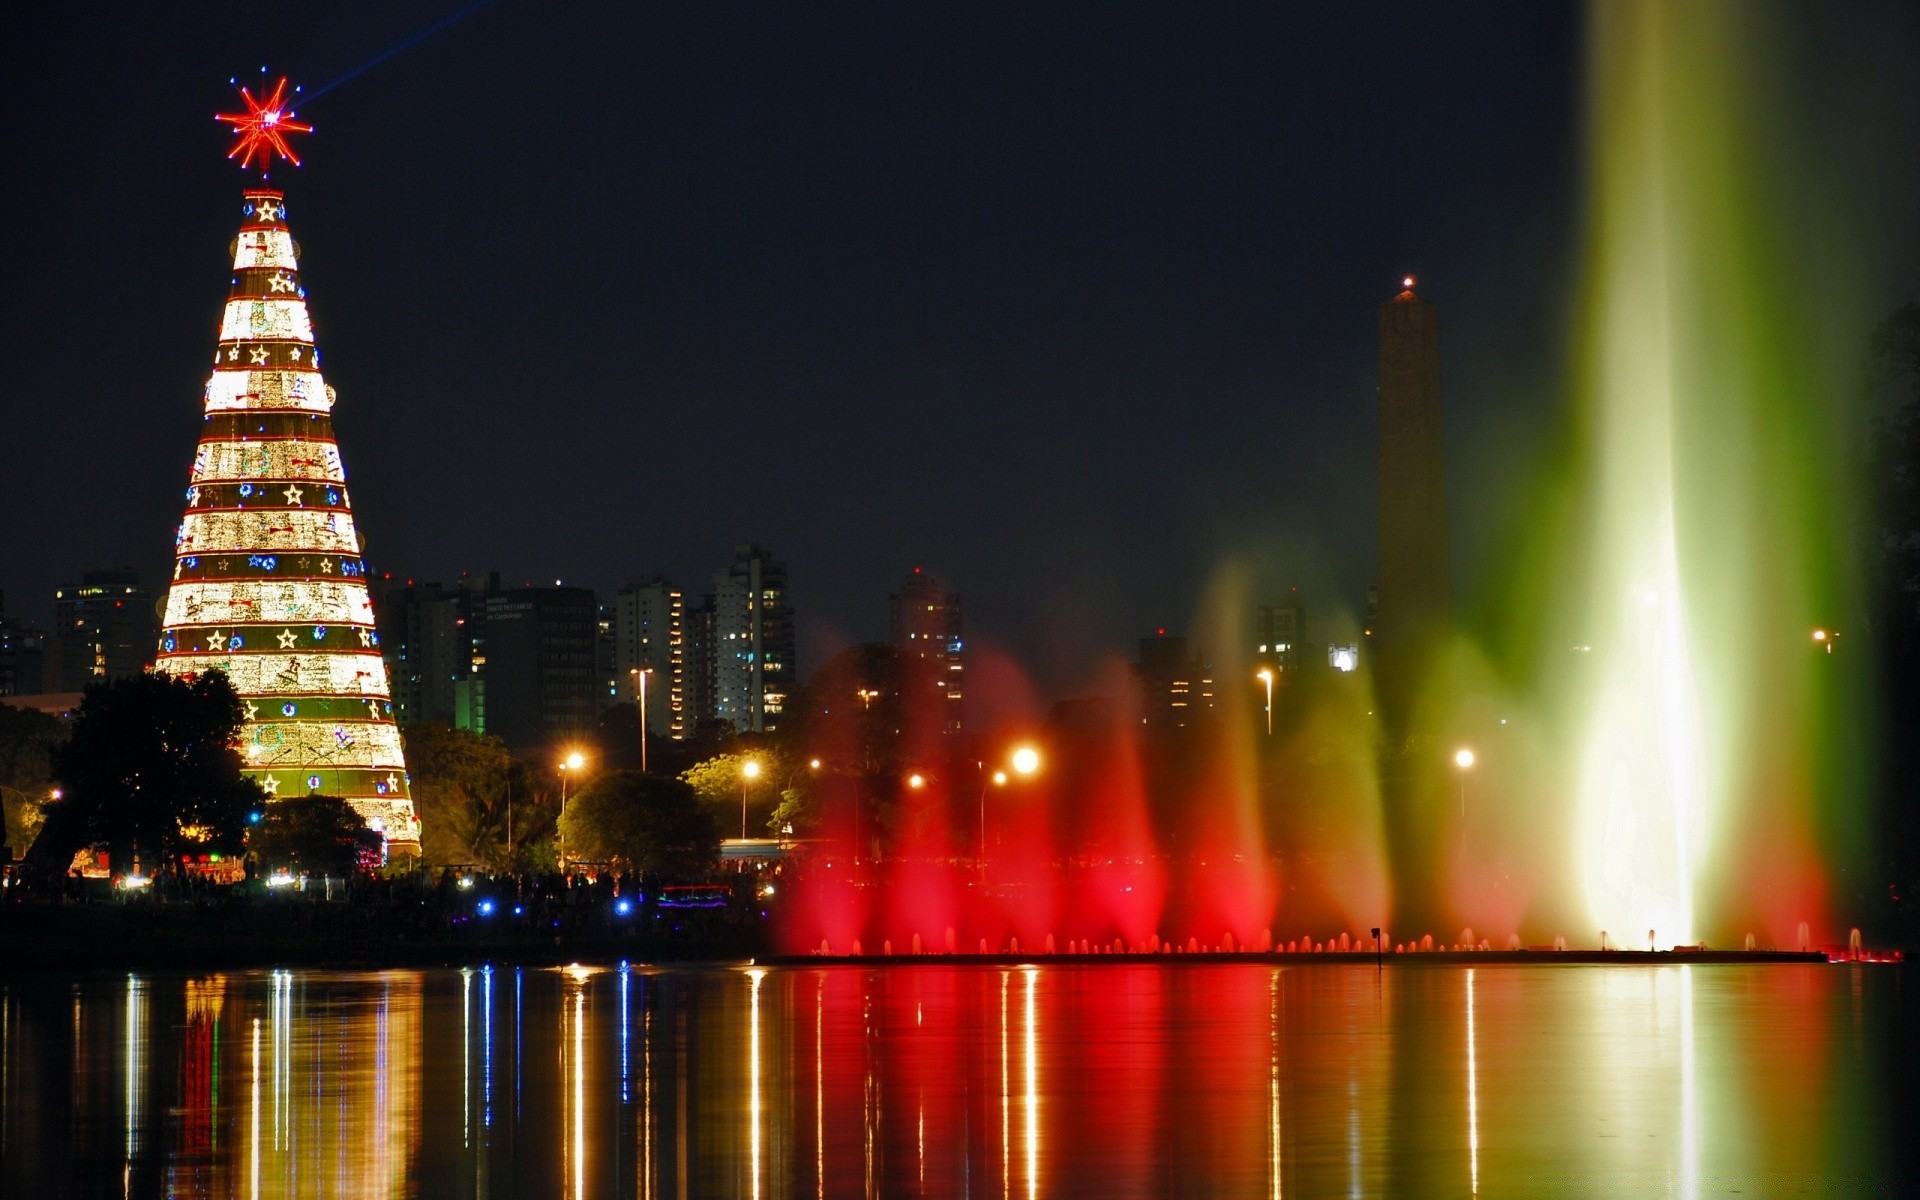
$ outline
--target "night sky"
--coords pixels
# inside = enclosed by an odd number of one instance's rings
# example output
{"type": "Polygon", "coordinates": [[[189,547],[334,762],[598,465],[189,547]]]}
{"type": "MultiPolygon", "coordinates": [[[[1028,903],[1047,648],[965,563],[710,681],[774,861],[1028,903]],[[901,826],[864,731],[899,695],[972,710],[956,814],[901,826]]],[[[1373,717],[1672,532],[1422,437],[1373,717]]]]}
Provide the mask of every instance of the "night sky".
{"type": "MultiPolygon", "coordinates": [[[[357,514],[373,569],[424,580],[497,569],[509,580],[617,585],[662,570],[698,594],[738,539],[759,539],[790,564],[805,668],[840,640],[882,637],[888,589],[917,563],[963,590],[972,644],[1005,647],[1054,695],[1074,690],[1154,625],[1186,629],[1209,579],[1234,562],[1262,596],[1297,582],[1320,614],[1359,608],[1373,569],[1376,307],[1410,271],[1442,311],[1456,569],[1469,593],[1564,406],[1560,384],[1580,226],[1582,17],[1575,5],[1068,6],[567,5],[494,0],[302,107],[305,168],[274,172],[288,197],[357,514]]],[[[45,620],[54,586],[89,568],[132,565],[160,584],[182,501],[246,177],[224,160],[230,77],[269,67],[314,90],[395,48],[460,5],[387,3],[49,6],[0,26],[0,193],[7,215],[0,296],[0,579],[9,613],[45,620]]],[[[1916,271],[1915,20],[1900,8],[1854,8],[1844,30],[1810,19],[1791,41],[1803,92],[1832,102],[1803,115],[1846,170],[1852,232],[1872,260],[1870,310],[1912,296],[1916,271]]]]}

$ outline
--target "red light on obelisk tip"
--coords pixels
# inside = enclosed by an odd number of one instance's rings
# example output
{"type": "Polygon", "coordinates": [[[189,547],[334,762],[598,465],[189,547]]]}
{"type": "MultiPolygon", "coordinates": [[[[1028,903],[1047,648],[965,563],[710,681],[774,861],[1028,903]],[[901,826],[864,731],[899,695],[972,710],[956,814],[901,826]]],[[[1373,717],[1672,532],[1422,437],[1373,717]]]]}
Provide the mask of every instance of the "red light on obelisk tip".
{"type": "Polygon", "coordinates": [[[268,95],[263,86],[263,98],[258,101],[247,87],[241,86],[239,91],[248,111],[243,114],[216,114],[216,120],[233,125],[237,139],[228,157],[237,160],[244,170],[253,167],[256,159],[264,177],[276,154],[296,166],[301,164],[287,141],[287,134],[312,132],[312,126],[294,121],[295,114],[286,107],[287,78],[282,77],[268,95]]]}

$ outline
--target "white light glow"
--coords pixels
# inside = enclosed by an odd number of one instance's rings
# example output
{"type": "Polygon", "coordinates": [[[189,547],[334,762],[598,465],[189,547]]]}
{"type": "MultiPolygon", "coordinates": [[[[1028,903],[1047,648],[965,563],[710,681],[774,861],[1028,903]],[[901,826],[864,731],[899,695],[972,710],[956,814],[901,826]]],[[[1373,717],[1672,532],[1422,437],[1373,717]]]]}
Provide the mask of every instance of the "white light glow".
{"type": "Polygon", "coordinates": [[[156,667],[173,674],[197,674],[210,670],[224,670],[242,697],[304,694],[331,694],[386,699],[389,695],[385,664],[376,651],[360,654],[318,652],[305,654],[274,655],[239,653],[220,655],[193,653],[164,656],[156,667]]]}
{"type": "Polygon", "coordinates": [[[402,745],[397,726],[388,721],[343,723],[289,720],[252,722],[243,733],[251,765],[265,770],[279,763],[300,764],[321,764],[328,768],[379,768],[405,771],[402,745]],[[348,737],[344,742],[339,735],[342,730],[348,737]]]}
{"type": "Polygon", "coordinates": [[[220,333],[220,342],[264,340],[313,342],[313,333],[305,301],[298,299],[237,298],[229,301],[226,307],[220,333]]]}
{"type": "Polygon", "coordinates": [[[355,580],[347,582],[244,582],[184,581],[173,585],[168,594],[164,619],[166,626],[246,622],[374,626],[373,610],[365,584],[355,580]]]}
{"type": "Polygon", "coordinates": [[[192,476],[195,482],[248,482],[258,480],[311,480],[336,483],[345,483],[338,450],[334,443],[299,439],[281,439],[267,442],[221,441],[204,443],[197,451],[192,476]]]}
{"type": "MultiPolygon", "coordinates": [[[[358,555],[360,542],[350,513],[320,509],[281,509],[261,511],[218,511],[189,513],[183,518],[177,552],[181,554],[203,554],[242,551],[249,553],[303,551],[358,555]]],[[[277,492],[267,500],[271,503],[281,499],[277,492]]]]}
{"type": "Polygon", "coordinates": [[[234,265],[236,270],[258,267],[276,267],[284,269],[297,269],[297,264],[292,236],[286,229],[256,229],[242,231],[236,241],[234,265]]]}
{"type": "Polygon", "coordinates": [[[204,395],[204,409],[209,412],[223,411],[300,410],[321,413],[331,411],[332,399],[328,388],[317,371],[275,369],[271,370],[217,370],[210,376],[204,395]]]}

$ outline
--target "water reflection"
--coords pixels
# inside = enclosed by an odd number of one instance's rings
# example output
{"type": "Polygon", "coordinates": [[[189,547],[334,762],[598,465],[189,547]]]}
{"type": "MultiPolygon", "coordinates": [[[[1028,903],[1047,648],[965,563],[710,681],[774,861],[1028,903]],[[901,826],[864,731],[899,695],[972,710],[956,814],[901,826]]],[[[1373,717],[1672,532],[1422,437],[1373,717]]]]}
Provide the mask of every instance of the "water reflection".
{"type": "Polygon", "coordinates": [[[1788,967],[1372,969],[1184,965],[1180,967],[653,970],[648,968],[1,978],[0,998],[0,1194],[568,1196],[572,1197],[1101,1196],[1594,1192],[1691,1196],[1730,1189],[1846,1192],[1889,1179],[1894,1119],[1912,1084],[1876,1069],[1899,1012],[1894,970],[1788,967]]]}

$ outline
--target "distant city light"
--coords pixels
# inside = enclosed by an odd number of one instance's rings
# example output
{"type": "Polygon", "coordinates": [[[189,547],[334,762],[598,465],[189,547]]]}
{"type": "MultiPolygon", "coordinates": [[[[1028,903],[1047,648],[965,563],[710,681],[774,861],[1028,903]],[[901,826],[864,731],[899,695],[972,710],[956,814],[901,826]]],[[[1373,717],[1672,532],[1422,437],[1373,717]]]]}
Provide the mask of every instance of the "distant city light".
{"type": "Polygon", "coordinates": [[[482,899],[477,906],[477,911],[480,916],[491,916],[495,911],[495,902],[490,899],[482,899]]]}
{"type": "Polygon", "coordinates": [[[1335,670],[1345,673],[1350,673],[1358,669],[1358,645],[1335,645],[1328,648],[1328,662],[1335,670]]]}
{"type": "Polygon", "coordinates": [[[616,914],[623,917],[631,914],[634,906],[631,900],[626,898],[621,898],[615,901],[614,908],[616,914]]]}

